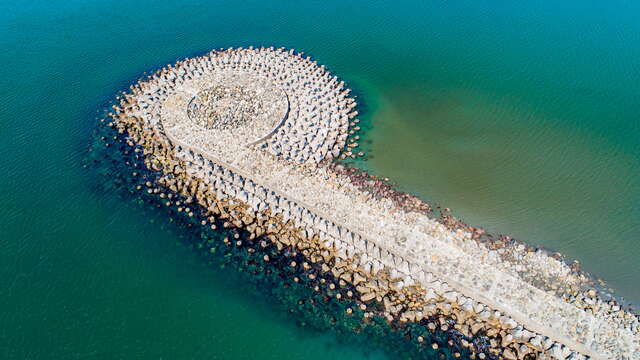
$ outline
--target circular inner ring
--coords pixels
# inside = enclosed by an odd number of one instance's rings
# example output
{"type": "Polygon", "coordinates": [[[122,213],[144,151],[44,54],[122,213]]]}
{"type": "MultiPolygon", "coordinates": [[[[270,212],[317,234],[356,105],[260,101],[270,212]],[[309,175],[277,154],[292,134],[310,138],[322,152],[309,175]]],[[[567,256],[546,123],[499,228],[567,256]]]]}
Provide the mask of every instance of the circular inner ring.
{"type": "Polygon", "coordinates": [[[208,129],[230,129],[238,127],[249,122],[253,122],[257,116],[264,113],[266,109],[263,98],[258,96],[257,92],[253,89],[247,88],[241,85],[218,85],[200,91],[196,96],[192,98],[187,107],[187,114],[191,120],[199,126],[208,129]]]}

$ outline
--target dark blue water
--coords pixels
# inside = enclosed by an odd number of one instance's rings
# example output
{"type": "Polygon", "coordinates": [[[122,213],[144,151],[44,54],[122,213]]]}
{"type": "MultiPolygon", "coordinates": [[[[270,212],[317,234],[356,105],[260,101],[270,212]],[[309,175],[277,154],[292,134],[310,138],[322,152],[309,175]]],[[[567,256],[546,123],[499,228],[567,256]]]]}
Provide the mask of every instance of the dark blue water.
{"type": "Polygon", "coordinates": [[[367,137],[372,158],[363,166],[396,180],[402,188],[451,207],[467,222],[550,247],[578,260],[628,298],[640,302],[640,276],[638,272],[640,213],[640,125],[637,114],[640,107],[640,26],[636,19],[640,6],[633,2],[570,1],[560,4],[527,2],[432,1],[382,2],[223,2],[219,1],[91,2],[70,0],[0,3],[0,161],[2,200],[0,214],[0,358],[216,358],[220,359],[383,358],[374,348],[340,344],[334,336],[296,327],[271,301],[250,294],[225,271],[208,269],[194,252],[176,244],[176,234],[154,222],[134,204],[95,189],[81,165],[95,123],[96,111],[144,72],[188,56],[227,46],[270,45],[293,47],[312,55],[356,88],[367,109],[364,119],[374,125],[367,137]]]}

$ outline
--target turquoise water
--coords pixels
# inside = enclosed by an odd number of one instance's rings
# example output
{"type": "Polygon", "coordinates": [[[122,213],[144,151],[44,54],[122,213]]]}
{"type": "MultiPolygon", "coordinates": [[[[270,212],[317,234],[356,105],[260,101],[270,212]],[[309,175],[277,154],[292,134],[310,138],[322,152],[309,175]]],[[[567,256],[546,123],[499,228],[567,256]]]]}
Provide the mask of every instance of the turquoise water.
{"type": "Polygon", "coordinates": [[[372,157],[363,166],[396,180],[398,186],[453,208],[465,221],[563,252],[606,280],[629,300],[640,303],[640,274],[638,270],[640,215],[640,124],[637,113],[640,108],[640,26],[636,19],[640,6],[632,2],[575,2],[532,4],[526,1],[496,2],[315,2],[197,2],[159,1],[144,3],[68,1],[7,2],[0,5],[0,138],[2,207],[0,214],[0,358],[82,358],[353,359],[384,359],[376,347],[342,344],[334,336],[299,327],[270,300],[247,292],[229,271],[206,267],[193,251],[177,244],[176,233],[155,223],[135,205],[95,189],[82,164],[98,110],[145,71],[214,48],[254,44],[293,47],[311,54],[357,89],[373,128],[366,136],[372,157]]]}

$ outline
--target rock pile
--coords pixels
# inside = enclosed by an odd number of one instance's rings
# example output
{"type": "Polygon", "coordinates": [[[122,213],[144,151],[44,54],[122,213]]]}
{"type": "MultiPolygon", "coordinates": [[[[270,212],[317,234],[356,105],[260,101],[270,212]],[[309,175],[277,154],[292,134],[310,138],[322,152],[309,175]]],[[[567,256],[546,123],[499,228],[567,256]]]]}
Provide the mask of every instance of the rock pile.
{"type": "MultiPolygon", "coordinates": [[[[223,85],[219,85],[199,92],[189,104],[187,110],[187,116],[199,126],[209,129],[226,129],[233,128],[250,121],[254,121],[257,116],[265,111],[264,106],[265,101],[260,101],[256,93],[241,86],[227,87],[223,85]]],[[[272,103],[267,101],[268,104],[272,103]]]]}

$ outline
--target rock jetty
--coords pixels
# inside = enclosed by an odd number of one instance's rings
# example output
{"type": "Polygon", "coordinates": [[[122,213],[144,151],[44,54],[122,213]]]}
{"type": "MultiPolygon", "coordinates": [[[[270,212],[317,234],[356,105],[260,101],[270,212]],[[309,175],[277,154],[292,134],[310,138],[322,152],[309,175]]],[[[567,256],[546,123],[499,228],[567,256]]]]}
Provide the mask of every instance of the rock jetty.
{"type": "MultiPolygon", "coordinates": [[[[583,291],[570,267],[543,252],[520,248],[506,252],[478,241],[478,229],[456,226],[429,217],[430,205],[384,186],[384,180],[365,178],[332,160],[365,155],[358,148],[358,110],[346,84],[310,58],[285,48],[248,48],[218,50],[166,66],[138,82],[118,98],[107,125],[117,133],[129,153],[135,153],[156,176],[141,181],[135,189],[162,198],[162,204],[190,217],[201,218],[200,226],[215,228],[221,220],[224,228],[244,230],[249,237],[225,239],[225,245],[251,244],[251,250],[270,247],[293,258],[286,266],[297,270],[293,282],[303,282],[338,299],[353,301],[357,306],[345,309],[345,317],[362,311],[365,320],[381,318],[393,325],[420,327],[422,334],[414,338],[417,345],[438,351],[445,346],[452,358],[491,359],[640,359],[640,327],[638,317],[612,301],[605,301],[593,290],[583,291]],[[447,334],[448,342],[436,341],[434,334],[447,334]]],[[[265,264],[273,260],[267,253],[258,259],[265,264]]],[[[141,170],[134,163],[132,177],[141,170]]]]}

